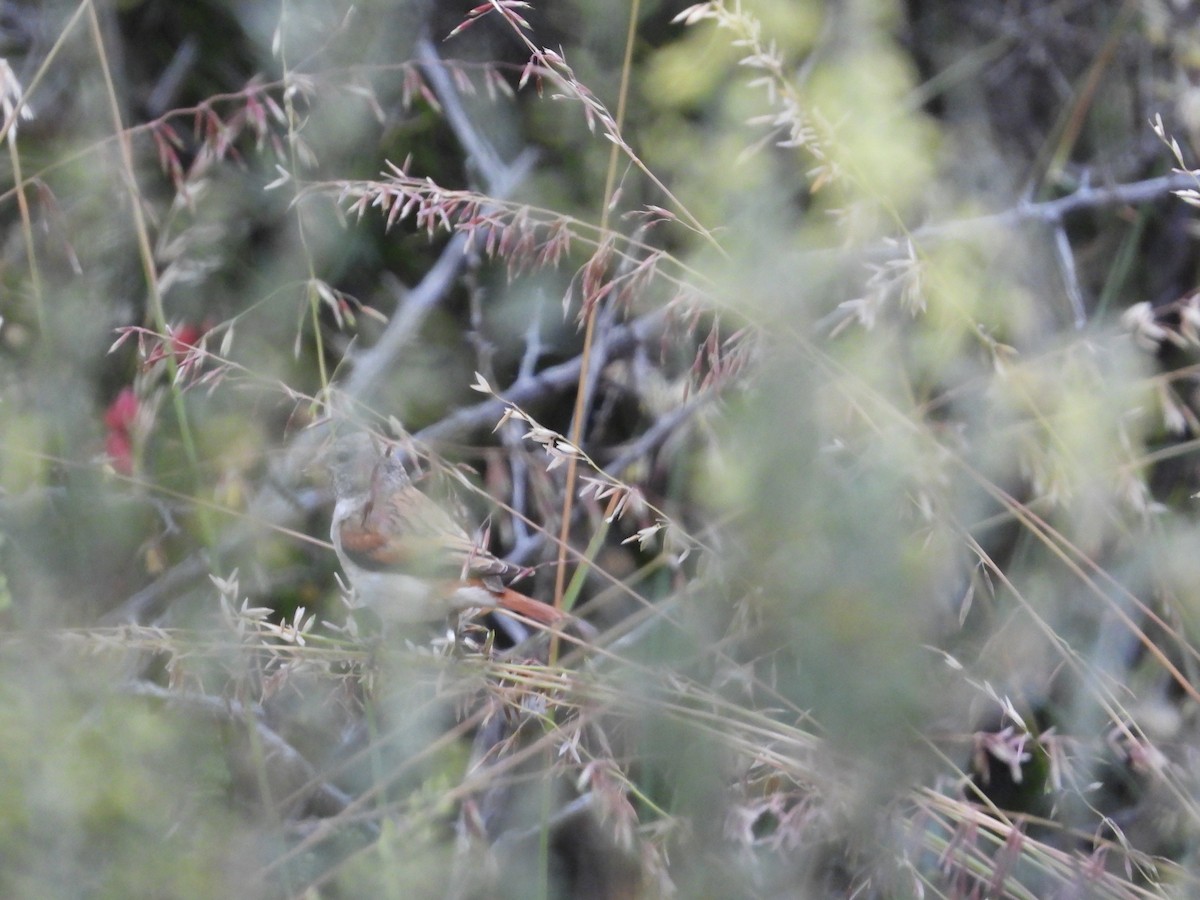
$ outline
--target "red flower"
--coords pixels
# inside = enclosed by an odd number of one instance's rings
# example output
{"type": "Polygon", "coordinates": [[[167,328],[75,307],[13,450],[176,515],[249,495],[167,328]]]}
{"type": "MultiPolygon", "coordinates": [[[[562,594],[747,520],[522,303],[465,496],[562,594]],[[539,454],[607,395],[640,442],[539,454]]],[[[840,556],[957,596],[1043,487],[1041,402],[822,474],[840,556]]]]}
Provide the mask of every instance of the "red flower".
{"type": "Polygon", "coordinates": [[[121,390],[105,411],[103,419],[107,432],[105,440],[105,451],[116,471],[128,475],[133,473],[133,449],[132,428],[138,409],[138,400],[132,388],[127,386],[121,390]]]}
{"type": "MultiPolygon", "coordinates": [[[[175,328],[168,327],[167,334],[172,352],[177,362],[182,362],[186,359],[188,352],[192,350],[209,329],[192,323],[185,323],[175,328]]],[[[144,366],[148,367],[165,358],[166,354],[164,349],[163,342],[154,347],[147,356],[144,366]]]]}
{"type": "Polygon", "coordinates": [[[206,330],[194,324],[186,323],[178,328],[171,336],[172,340],[172,346],[177,358],[195,346],[206,330]]]}
{"type": "Polygon", "coordinates": [[[136,415],[138,407],[138,401],[132,387],[127,386],[120,391],[117,396],[109,405],[104,414],[104,422],[107,428],[111,431],[119,430],[128,433],[136,415]]]}
{"type": "Polygon", "coordinates": [[[113,430],[109,432],[105,441],[105,452],[114,470],[121,474],[128,475],[133,474],[133,454],[132,439],[127,433],[113,430]]]}

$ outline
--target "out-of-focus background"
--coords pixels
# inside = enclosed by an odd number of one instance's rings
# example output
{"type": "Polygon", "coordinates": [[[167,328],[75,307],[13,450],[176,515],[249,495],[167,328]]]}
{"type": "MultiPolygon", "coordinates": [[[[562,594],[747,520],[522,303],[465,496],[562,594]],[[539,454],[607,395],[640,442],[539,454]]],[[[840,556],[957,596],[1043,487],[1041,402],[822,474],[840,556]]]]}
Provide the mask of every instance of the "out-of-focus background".
{"type": "Polygon", "coordinates": [[[1200,203],[1200,18],[1191,4],[1168,0],[559,2],[20,2],[0,1],[0,887],[3,897],[427,897],[1189,896],[1198,889],[1197,640],[1200,310],[1196,210],[1200,203]],[[495,552],[527,570],[517,587],[586,621],[551,641],[502,614],[400,633],[352,608],[328,543],[330,488],[315,460],[338,428],[366,428],[397,445],[418,481],[495,552]]]}

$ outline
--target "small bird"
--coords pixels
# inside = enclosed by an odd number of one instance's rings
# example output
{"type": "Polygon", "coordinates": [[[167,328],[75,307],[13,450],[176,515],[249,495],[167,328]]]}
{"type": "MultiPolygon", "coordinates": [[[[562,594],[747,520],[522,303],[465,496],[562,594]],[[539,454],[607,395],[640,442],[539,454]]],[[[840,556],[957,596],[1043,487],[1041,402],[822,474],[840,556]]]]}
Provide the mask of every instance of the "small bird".
{"type": "Polygon", "coordinates": [[[405,622],[435,621],[461,609],[477,607],[507,610],[546,625],[555,625],[571,616],[503,585],[500,577],[516,570],[475,544],[457,521],[413,484],[400,461],[389,453],[384,453],[369,434],[358,431],[338,438],[326,455],[337,497],[331,525],[331,538],[340,563],[361,604],[374,608],[384,621],[405,622]]]}

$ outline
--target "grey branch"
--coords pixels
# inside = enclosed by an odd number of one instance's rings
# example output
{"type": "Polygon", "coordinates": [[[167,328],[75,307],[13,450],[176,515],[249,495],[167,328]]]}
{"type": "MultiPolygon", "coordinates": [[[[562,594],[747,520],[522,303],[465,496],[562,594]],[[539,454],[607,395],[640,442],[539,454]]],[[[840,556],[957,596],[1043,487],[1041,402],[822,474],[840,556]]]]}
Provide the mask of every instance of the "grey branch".
{"type": "Polygon", "coordinates": [[[1188,173],[1176,172],[1168,175],[1131,183],[1106,186],[1085,185],[1072,193],[1058,199],[1039,202],[1024,200],[1004,211],[917,229],[910,237],[917,243],[925,240],[952,238],[966,232],[982,229],[1015,227],[1028,222],[1040,222],[1055,226],[1067,215],[1078,211],[1124,205],[1135,205],[1163,198],[1172,192],[1197,187],[1197,177],[1188,173]]]}
{"type": "MultiPolygon", "coordinates": [[[[452,237],[433,266],[417,286],[404,296],[403,302],[374,346],[354,358],[354,368],[343,386],[347,396],[357,400],[364,399],[378,386],[399,357],[404,348],[412,342],[424,320],[449,292],[464,265],[467,235],[460,232],[452,237]]],[[[483,135],[474,126],[432,43],[423,36],[416,45],[422,71],[433,89],[457,138],[483,179],[485,193],[496,199],[506,198],[529,173],[538,155],[531,149],[524,150],[512,163],[504,163],[483,135]]]]}
{"type": "MultiPolygon", "coordinates": [[[[575,385],[582,369],[582,357],[578,356],[568,361],[545,369],[533,376],[521,376],[504,392],[501,399],[492,399],[461,409],[414,435],[417,440],[429,443],[450,441],[482,428],[494,426],[509,403],[524,406],[575,385]]],[[[631,322],[616,326],[609,333],[606,344],[606,360],[611,360],[625,357],[641,344],[649,342],[663,325],[667,310],[660,309],[631,322]]]]}

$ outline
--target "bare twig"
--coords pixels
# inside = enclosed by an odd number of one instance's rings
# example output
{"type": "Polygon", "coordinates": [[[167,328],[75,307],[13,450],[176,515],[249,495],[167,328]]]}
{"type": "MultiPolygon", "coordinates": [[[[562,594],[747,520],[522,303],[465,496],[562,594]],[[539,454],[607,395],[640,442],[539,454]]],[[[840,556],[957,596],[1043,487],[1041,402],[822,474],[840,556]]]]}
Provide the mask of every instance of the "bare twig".
{"type": "MultiPolygon", "coordinates": [[[[848,255],[844,249],[825,249],[813,251],[811,258],[826,262],[856,258],[864,262],[878,264],[902,257],[910,244],[918,245],[947,240],[965,239],[978,232],[1011,229],[1030,223],[1042,223],[1058,230],[1066,216],[1080,211],[1124,205],[1135,205],[1163,199],[1174,192],[1196,187],[1195,177],[1187,172],[1176,171],[1172,174],[1130,183],[1100,187],[1085,185],[1069,195],[1049,201],[1036,202],[1026,199],[1004,211],[922,227],[914,230],[906,241],[878,241],[848,255]]],[[[1080,328],[1086,317],[1082,305],[1082,294],[1072,292],[1073,260],[1068,261],[1061,246],[1062,236],[1055,234],[1056,248],[1070,300],[1075,327],[1080,328]]],[[[843,304],[813,323],[813,332],[822,333],[839,328],[854,312],[843,304]]]]}
{"type": "MultiPolygon", "coordinates": [[[[530,537],[530,530],[525,520],[528,509],[527,487],[529,478],[527,461],[524,453],[519,450],[523,440],[523,431],[515,421],[507,424],[501,429],[500,440],[511,451],[509,455],[512,484],[512,505],[517,514],[512,519],[515,542],[520,545],[530,537]]],[[[518,381],[534,377],[537,363],[542,354],[543,346],[540,334],[541,317],[539,303],[539,314],[532,317],[526,336],[526,347],[518,371],[518,381]]]]}
{"type": "MultiPolygon", "coordinates": [[[[345,392],[353,398],[362,399],[369,395],[395,363],[402,351],[415,337],[422,323],[427,316],[447,294],[464,265],[468,234],[460,232],[452,237],[433,266],[418,285],[406,296],[404,306],[393,315],[387,327],[374,346],[356,358],[354,368],[344,385],[345,392]]],[[[527,150],[509,167],[506,187],[509,191],[524,177],[532,166],[536,154],[527,150]]]]}
{"type": "MultiPolygon", "coordinates": [[[[500,418],[509,404],[524,406],[572,387],[576,384],[583,367],[581,356],[541,371],[531,378],[519,378],[498,398],[492,398],[462,409],[418,432],[414,437],[428,444],[455,439],[476,430],[494,425],[500,418]]],[[[617,326],[611,330],[606,345],[606,359],[611,360],[629,355],[638,345],[651,341],[665,321],[668,311],[661,309],[631,322],[617,326]]]]}
{"type": "Polygon", "coordinates": [[[445,118],[463,149],[483,179],[485,191],[493,196],[500,196],[507,192],[505,183],[509,168],[489,142],[473,124],[451,79],[446,73],[443,62],[434,45],[424,34],[416,43],[416,53],[420,68],[441,103],[445,118]]]}
{"type": "MultiPolygon", "coordinates": [[[[354,369],[343,387],[351,398],[362,399],[369,395],[395,363],[404,347],[414,339],[423,321],[451,289],[463,266],[469,235],[459,232],[452,237],[433,266],[418,285],[406,295],[404,305],[395,313],[374,347],[356,357],[354,369]]],[[[527,175],[536,159],[536,151],[526,149],[511,163],[504,163],[471,121],[431,42],[423,37],[418,41],[417,52],[424,73],[436,93],[459,142],[473,160],[483,179],[485,189],[489,196],[499,199],[506,198],[527,175]]]]}
{"type": "Polygon", "coordinates": [[[997,228],[1010,228],[1029,222],[1038,221],[1054,225],[1070,214],[1084,210],[1123,205],[1136,205],[1164,198],[1174,191],[1195,187],[1195,178],[1190,173],[1177,173],[1131,183],[1108,186],[1085,185],[1072,193],[1054,200],[1036,202],[1026,199],[1005,211],[920,228],[913,232],[912,239],[917,242],[959,237],[966,233],[978,230],[997,228]]]}
{"type": "Polygon", "coordinates": [[[199,54],[199,42],[194,34],[189,34],[180,44],[146,101],[146,109],[151,117],[157,118],[168,112],[174,104],[185,81],[191,73],[199,54]]]}
{"type": "Polygon", "coordinates": [[[1065,289],[1072,310],[1074,327],[1078,330],[1083,328],[1087,321],[1082,292],[1079,282],[1072,249],[1064,225],[1060,222],[1053,226],[1055,248],[1065,289]]]}
{"type": "Polygon", "coordinates": [[[605,464],[605,471],[615,477],[620,477],[621,472],[664,442],[686,421],[707,405],[713,398],[712,391],[692,396],[686,403],[662,416],[649,428],[635,440],[622,449],[612,460],[605,464]]]}

